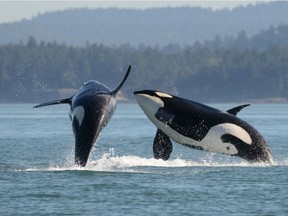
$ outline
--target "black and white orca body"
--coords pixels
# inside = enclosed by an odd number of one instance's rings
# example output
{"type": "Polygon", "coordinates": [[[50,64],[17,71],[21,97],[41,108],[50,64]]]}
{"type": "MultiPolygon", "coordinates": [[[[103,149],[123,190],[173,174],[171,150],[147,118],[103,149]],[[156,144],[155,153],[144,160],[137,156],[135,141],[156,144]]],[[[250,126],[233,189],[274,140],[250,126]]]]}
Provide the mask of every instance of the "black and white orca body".
{"type": "Polygon", "coordinates": [[[90,152],[97,138],[102,130],[107,124],[111,118],[116,108],[116,95],[125,82],[130,73],[131,67],[130,65],[123,79],[119,85],[115,90],[112,90],[105,85],[99,82],[94,80],[85,82],[83,85],[72,97],[55,101],[44,103],[34,106],[36,108],[51,105],[61,104],[65,103],[70,105],[70,111],[69,115],[72,122],[72,126],[75,139],[75,163],[81,166],[85,166],[87,162],[90,152]]]}
{"type": "Polygon", "coordinates": [[[151,122],[158,128],[154,141],[153,148],[155,158],[160,158],[164,160],[168,160],[172,150],[172,144],[169,138],[181,144],[192,148],[241,157],[251,162],[272,162],[272,156],[265,140],[257,130],[246,122],[235,116],[238,112],[249,104],[239,106],[231,109],[226,112],[221,111],[203,104],[178,97],[162,92],[149,90],[133,92],[138,103],[151,122]]]}

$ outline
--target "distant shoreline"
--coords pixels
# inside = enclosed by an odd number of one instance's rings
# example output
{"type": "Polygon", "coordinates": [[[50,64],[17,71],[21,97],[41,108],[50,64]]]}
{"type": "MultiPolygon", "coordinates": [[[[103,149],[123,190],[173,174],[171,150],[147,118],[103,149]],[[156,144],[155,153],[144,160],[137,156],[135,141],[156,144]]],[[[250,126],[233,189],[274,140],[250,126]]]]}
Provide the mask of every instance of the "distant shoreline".
{"type": "MultiPolygon", "coordinates": [[[[282,98],[276,97],[274,98],[267,98],[253,99],[249,99],[241,101],[201,101],[201,103],[208,104],[215,104],[219,103],[224,104],[245,103],[258,104],[288,104],[288,100],[286,98],[282,98]]],[[[47,101],[45,100],[40,100],[36,102],[30,101],[0,101],[0,104],[34,104],[39,102],[47,101]]],[[[128,103],[137,103],[136,100],[130,98],[124,97],[126,96],[119,94],[121,95],[117,96],[117,102],[123,104],[128,103]]]]}

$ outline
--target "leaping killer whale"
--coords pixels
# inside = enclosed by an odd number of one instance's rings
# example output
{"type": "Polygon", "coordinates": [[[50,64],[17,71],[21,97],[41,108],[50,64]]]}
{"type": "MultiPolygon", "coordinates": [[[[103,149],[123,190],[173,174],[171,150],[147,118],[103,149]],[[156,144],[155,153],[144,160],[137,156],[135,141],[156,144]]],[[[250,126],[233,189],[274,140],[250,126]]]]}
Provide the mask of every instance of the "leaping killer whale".
{"type": "Polygon", "coordinates": [[[131,65],[129,65],[128,69],[124,77],[116,89],[112,90],[105,85],[97,81],[93,80],[85,82],[82,86],[74,95],[69,98],[62,99],[44,103],[39,104],[33,107],[36,108],[50,105],[63,104],[70,104],[70,111],[69,115],[72,122],[72,126],[75,139],[75,163],[81,166],[86,166],[87,161],[91,150],[97,138],[102,130],[107,124],[111,118],[116,108],[116,94],[121,88],[124,84],[128,77],[131,69],[131,65]]]}
{"type": "Polygon", "coordinates": [[[225,154],[234,156],[238,156],[251,162],[272,162],[272,156],[267,143],[260,133],[253,127],[246,122],[237,117],[237,113],[251,104],[246,104],[235,107],[225,112],[200,103],[189,100],[162,92],[152,90],[134,91],[135,98],[143,111],[149,119],[157,128],[157,132],[154,140],[153,147],[154,157],[158,159],[168,160],[173,148],[170,138],[178,143],[192,148],[225,154]]]}

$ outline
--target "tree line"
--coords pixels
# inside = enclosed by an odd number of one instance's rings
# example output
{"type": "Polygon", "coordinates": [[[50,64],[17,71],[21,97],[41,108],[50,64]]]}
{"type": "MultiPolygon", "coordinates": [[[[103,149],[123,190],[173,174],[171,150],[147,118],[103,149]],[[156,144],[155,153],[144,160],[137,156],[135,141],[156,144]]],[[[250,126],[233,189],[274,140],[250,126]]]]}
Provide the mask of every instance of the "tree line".
{"type": "Polygon", "coordinates": [[[74,47],[54,42],[38,42],[31,36],[26,43],[0,45],[0,102],[35,102],[60,97],[58,89],[78,89],[85,81],[94,79],[104,83],[111,88],[117,85],[126,71],[128,65],[132,65],[131,75],[122,90],[123,94],[129,98],[133,98],[132,91],[143,89],[155,89],[165,91],[195,100],[205,102],[244,101],[253,99],[274,98],[288,99],[288,46],[272,45],[262,50],[251,48],[242,49],[217,47],[211,48],[197,45],[182,47],[175,45],[169,45],[162,48],[142,46],[135,48],[127,44],[119,47],[109,47],[99,44],[87,44],[83,47],[74,47]]]}

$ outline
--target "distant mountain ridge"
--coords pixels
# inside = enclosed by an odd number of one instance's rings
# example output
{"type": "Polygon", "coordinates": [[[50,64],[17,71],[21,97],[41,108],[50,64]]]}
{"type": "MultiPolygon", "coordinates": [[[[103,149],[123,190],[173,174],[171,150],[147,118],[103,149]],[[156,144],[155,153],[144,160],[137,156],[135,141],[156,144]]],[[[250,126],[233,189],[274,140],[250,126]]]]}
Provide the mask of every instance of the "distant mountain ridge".
{"type": "Polygon", "coordinates": [[[63,43],[75,46],[84,46],[87,42],[107,45],[119,46],[123,44],[129,44],[133,46],[138,46],[142,44],[146,46],[164,46],[168,44],[192,45],[197,41],[213,40],[217,35],[222,37],[226,35],[235,36],[244,29],[248,37],[255,35],[261,31],[282,24],[288,24],[288,2],[276,2],[264,3],[243,7],[239,7],[232,10],[223,10],[213,11],[209,9],[185,7],[177,8],[158,8],[142,10],[132,9],[73,9],[55,12],[51,12],[40,15],[30,20],[23,20],[18,22],[2,24],[0,26],[0,44],[17,43],[21,41],[27,41],[28,37],[32,36],[40,41],[63,43]]]}

